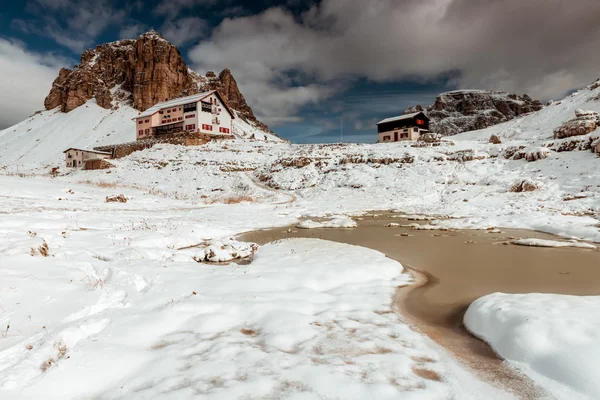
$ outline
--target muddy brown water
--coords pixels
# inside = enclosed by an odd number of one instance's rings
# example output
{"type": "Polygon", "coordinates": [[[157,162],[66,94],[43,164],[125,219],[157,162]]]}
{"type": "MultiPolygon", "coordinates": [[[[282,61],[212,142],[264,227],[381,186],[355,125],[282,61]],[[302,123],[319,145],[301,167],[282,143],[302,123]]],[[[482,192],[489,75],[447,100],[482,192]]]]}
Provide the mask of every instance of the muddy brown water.
{"type": "Polygon", "coordinates": [[[498,357],[487,344],[471,336],[462,325],[463,315],[471,302],[484,295],[496,292],[513,293],[552,293],[576,295],[600,295],[600,251],[575,248],[547,248],[506,245],[501,244],[512,238],[533,238],[561,240],[552,235],[539,232],[500,228],[501,233],[491,233],[486,230],[466,230],[446,231],[416,230],[406,227],[386,227],[390,222],[405,225],[415,223],[395,214],[381,214],[376,216],[362,217],[354,229],[329,228],[308,230],[291,227],[255,231],[240,235],[238,239],[262,244],[286,238],[316,238],[366,247],[379,251],[403,264],[415,277],[415,284],[397,290],[392,306],[415,327],[452,353],[484,379],[513,393],[522,399],[534,399],[547,396],[529,380],[498,357]]]}

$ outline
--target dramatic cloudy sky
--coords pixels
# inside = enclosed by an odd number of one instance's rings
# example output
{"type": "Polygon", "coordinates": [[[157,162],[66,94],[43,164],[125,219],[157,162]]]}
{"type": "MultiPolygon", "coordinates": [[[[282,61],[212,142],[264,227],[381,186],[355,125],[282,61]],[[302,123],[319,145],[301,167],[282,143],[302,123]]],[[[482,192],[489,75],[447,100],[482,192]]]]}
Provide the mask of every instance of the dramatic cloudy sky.
{"type": "Polygon", "coordinates": [[[0,128],[16,123],[42,107],[44,99],[60,67],[76,64],[81,51],[100,43],[134,37],[152,27],[177,45],[191,67],[201,73],[230,68],[256,114],[281,134],[297,142],[323,142],[339,140],[341,119],[346,141],[373,141],[374,122],[383,117],[400,114],[409,104],[430,104],[438,92],[458,88],[487,88],[526,93],[543,100],[557,98],[600,77],[600,0],[239,0],[131,0],[126,2],[114,0],[13,0],[0,7],[0,128]]]}

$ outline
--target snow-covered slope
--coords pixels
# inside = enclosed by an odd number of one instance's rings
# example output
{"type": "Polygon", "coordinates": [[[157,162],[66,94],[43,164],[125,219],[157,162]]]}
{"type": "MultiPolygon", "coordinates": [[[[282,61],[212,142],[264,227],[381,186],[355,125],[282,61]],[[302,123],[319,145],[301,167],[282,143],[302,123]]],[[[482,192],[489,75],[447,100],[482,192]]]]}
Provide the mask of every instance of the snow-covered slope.
{"type": "MultiPolygon", "coordinates": [[[[63,151],[70,147],[84,148],[135,141],[135,124],[131,121],[139,112],[129,106],[124,104],[115,109],[109,110],[98,106],[93,98],[84,105],[64,114],[58,109],[39,112],[20,123],[0,132],[0,166],[20,166],[28,169],[35,168],[46,168],[50,166],[63,166],[63,151]]],[[[267,133],[241,118],[236,118],[233,123],[233,133],[241,138],[279,142],[284,141],[274,135],[267,133]]]]}
{"type": "Polygon", "coordinates": [[[487,141],[493,133],[497,135],[503,140],[516,141],[524,141],[534,144],[540,144],[552,140],[553,136],[553,130],[564,122],[574,117],[577,109],[591,110],[600,112],[600,86],[596,82],[572,94],[560,101],[554,102],[537,112],[497,125],[485,129],[468,132],[452,137],[452,140],[475,140],[479,139],[487,141]]]}
{"type": "Polygon", "coordinates": [[[127,142],[135,140],[135,126],[132,119],[138,112],[132,108],[124,106],[114,110],[108,110],[98,106],[94,100],[90,100],[87,104],[67,113],[62,113],[58,109],[43,111],[32,116],[18,124],[0,132],[0,165],[14,165],[63,166],[63,157],[62,152],[70,147],[88,148],[108,144],[127,142]]]}

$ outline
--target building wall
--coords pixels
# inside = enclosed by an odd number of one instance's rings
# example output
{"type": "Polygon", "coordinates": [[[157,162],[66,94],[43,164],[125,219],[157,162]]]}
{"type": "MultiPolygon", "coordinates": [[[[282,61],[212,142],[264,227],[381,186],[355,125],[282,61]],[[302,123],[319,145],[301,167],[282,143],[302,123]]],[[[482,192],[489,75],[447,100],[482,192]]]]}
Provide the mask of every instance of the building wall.
{"type": "Polygon", "coordinates": [[[231,134],[231,124],[232,118],[226,108],[217,95],[213,93],[202,101],[198,101],[196,111],[184,113],[182,105],[164,108],[154,114],[150,117],[138,118],[135,120],[136,128],[136,140],[142,140],[152,137],[152,128],[157,126],[168,125],[176,123],[183,123],[184,130],[190,132],[197,132],[211,134],[231,134]],[[208,102],[212,103],[211,112],[202,111],[202,102],[208,102]]]}
{"type": "Polygon", "coordinates": [[[198,102],[198,115],[197,128],[201,133],[224,134],[231,134],[231,123],[232,119],[224,104],[221,102],[216,94],[213,94],[202,100],[205,102],[212,102],[213,104],[214,113],[205,112],[201,111],[201,102],[198,102]],[[223,132],[220,128],[225,128],[228,132],[223,132]]]}
{"type": "Polygon", "coordinates": [[[414,127],[409,127],[411,128],[407,128],[383,132],[379,132],[379,142],[382,143],[400,141],[414,141],[418,140],[422,132],[427,132],[427,130],[414,127]],[[398,140],[395,140],[395,136],[396,132],[398,135],[398,140]]]}
{"type": "Polygon", "coordinates": [[[112,157],[107,154],[101,154],[93,152],[89,152],[75,149],[71,149],[65,153],[65,161],[67,167],[83,167],[86,161],[92,159],[109,159],[112,157]]]}
{"type": "Polygon", "coordinates": [[[67,168],[68,167],[79,167],[83,165],[84,158],[83,157],[83,152],[79,150],[77,150],[71,149],[65,153],[65,159],[67,168]],[[75,162],[75,164],[72,163],[75,162]]]}
{"type": "Polygon", "coordinates": [[[135,120],[136,126],[136,139],[143,139],[152,136],[152,127],[159,124],[159,116],[158,112],[153,115],[149,117],[140,118],[135,120]]]}

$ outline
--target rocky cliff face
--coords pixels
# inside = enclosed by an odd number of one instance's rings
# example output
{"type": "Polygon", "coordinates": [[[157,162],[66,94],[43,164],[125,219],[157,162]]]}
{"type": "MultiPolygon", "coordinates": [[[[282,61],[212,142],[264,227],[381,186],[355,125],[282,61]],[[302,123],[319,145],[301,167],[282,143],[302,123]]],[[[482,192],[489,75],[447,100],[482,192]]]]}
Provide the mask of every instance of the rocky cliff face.
{"type": "Polygon", "coordinates": [[[544,107],[539,101],[533,100],[526,94],[521,96],[504,92],[480,90],[466,90],[443,93],[438,96],[433,104],[425,108],[419,105],[408,108],[405,113],[411,113],[424,110],[431,120],[430,130],[446,136],[454,135],[463,132],[481,129],[513,119],[520,115],[540,110],[544,107]]]}
{"type": "Polygon", "coordinates": [[[80,64],[71,69],[63,68],[54,82],[51,90],[44,103],[46,109],[53,109],[60,106],[62,112],[68,112],[84,104],[91,99],[96,99],[98,105],[107,109],[117,106],[117,102],[127,101],[136,109],[142,111],[159,102],[211,90],[218,90],[232,108],[237,111],[242,118],[253,123],[262,129],[268,131],[268,127],[257,119],[241,93],[234,78],[228,69],[223,70],[219,76],[210,71],[204,76],[191,71],[186,65],[178,49],[154,31],[150,31],[133,40],[123,40],[98,46],[83,53],[80,64]]]}

